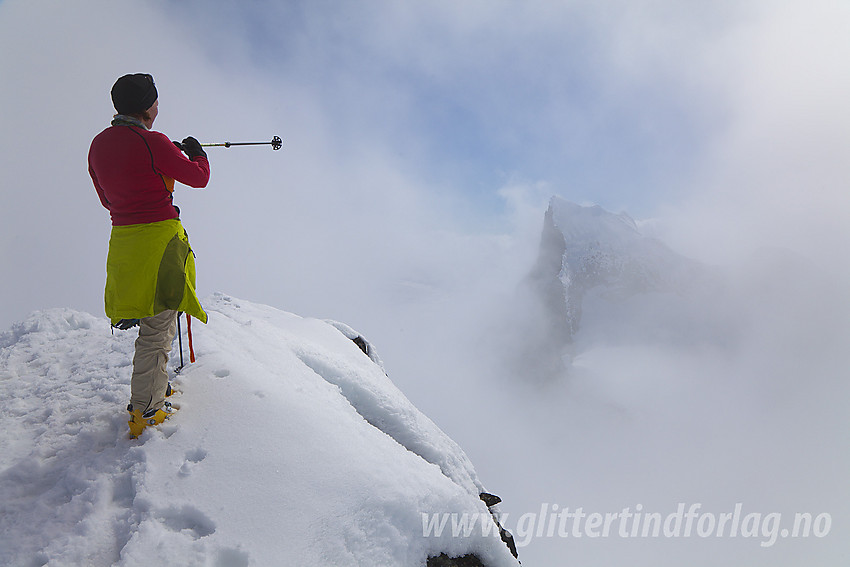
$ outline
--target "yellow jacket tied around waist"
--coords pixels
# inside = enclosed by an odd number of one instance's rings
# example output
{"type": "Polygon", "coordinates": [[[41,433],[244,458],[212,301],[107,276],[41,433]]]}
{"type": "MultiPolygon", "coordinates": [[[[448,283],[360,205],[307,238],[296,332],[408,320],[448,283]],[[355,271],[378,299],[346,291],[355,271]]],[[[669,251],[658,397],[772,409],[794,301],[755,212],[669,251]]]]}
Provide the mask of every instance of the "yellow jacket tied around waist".
{"type": "Polygon", "coordinates": [[[112,227],[107,262],[107,278],[104,297],[106,314],[114,324],[123,319],[139,319],[156,315],[166,310],[175,310],[184,312],[206,323],[208,318],[195,292],[195,268],[194,255],[190,247],[187,234],[179,219],[170,219],[158,222],[112,227]]]}

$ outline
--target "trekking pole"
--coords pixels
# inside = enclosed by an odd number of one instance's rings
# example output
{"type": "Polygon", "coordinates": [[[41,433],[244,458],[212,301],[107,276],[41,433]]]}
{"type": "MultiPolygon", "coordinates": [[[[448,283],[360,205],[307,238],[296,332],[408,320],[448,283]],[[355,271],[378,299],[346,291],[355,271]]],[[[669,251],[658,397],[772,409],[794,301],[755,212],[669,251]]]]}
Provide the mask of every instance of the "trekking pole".
{"type": "Polygon", "coordinates": [[[207,143],[199,144],[203,147],[222,147],[229,148],[233,146],[265,145],[271,145],[273,150],[279,150],[282,146],[282,139],[278,136],[274,136],[270,142],[234,142],[212,143],[207,143]]]}
{"type": "Polygon", "coordinates": [[[178,340],[180,356],[180,366],[174,371],[178,374],[184,366],[183,353],[182,338],[182,334],[180,322],[180,317],[183,313],[178,313],[177,320],[177,328],[178,340]]]}
{"type": "Polygon", "coordinates": [[[193,346],[192,332],[191,325],[191,316],[186,312],[187,328],[188,342],[189,346],[190,360],[191,363],[195,363],[195,356],[193,346]]]}

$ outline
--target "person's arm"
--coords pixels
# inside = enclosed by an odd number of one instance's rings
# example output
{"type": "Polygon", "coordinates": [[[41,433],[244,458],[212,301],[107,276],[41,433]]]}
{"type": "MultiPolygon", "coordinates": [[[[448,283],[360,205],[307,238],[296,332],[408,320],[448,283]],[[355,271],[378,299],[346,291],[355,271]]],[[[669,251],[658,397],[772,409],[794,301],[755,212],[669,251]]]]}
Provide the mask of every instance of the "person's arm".
{"type": "Polygon", "coordinates": [[[109,202],[106,197],[103,189],[99,183],[96,175],[92,167],[90,161],[88,170],[99,198],[103,206],[108,210],[110,210],[110,206],[109,202]]]}
{"type": "Polygon", "coordinates": [[[151,148],[154,158],[154,167],[161,174],[193,188],[202,188],[207,185],[210,175],[210,168],[208,160],[203,151],[190,159],[185,156],[176,145],[163,134],[155,131],[156,136],[151,136],[151,148]]]}

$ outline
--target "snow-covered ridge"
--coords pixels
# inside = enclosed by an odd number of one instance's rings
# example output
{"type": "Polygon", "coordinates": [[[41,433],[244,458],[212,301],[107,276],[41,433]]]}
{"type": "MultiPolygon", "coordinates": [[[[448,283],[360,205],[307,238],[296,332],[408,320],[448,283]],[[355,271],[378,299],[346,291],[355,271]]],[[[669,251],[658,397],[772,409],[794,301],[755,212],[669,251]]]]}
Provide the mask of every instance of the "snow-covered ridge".
{"type": "Polygon", "coordinates": [[[180,410],[173,419],[132,442],[126,437],[126,405],[135,332],[111,334],[107,320],[66,309],[38,312],[0,336],[0,395],[2,399],[0,450],[0,564],[101,565],[175,564],[188,565],[424,565],[427,556],[476,554],[488,566],[517,565],[499,537],[423,536],[422,513],[489,513],[478,494],[484,490],[466,454],[391,383],[374,352],[371,358],[350,338],[357,332],[343,325],[305,318],[218,294],[205,301],[211,323],[192,327],[198,362],[185,368],[173,381],[180,410]]]}

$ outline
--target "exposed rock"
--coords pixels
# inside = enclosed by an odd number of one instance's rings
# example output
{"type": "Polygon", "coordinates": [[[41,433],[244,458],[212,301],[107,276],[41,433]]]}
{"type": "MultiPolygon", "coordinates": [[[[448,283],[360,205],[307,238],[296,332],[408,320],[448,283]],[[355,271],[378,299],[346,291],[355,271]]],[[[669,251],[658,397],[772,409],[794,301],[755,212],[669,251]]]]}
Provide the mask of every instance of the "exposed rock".
{"type": "Polygon", "coordinates": [[[499,517],[499,511],[495,508],[502,500],[499,496],[489,493],[483,492],[479,494],[480,499],[484,502],[491,514],[492,518],[499,530],[500,536],[502,540],[509,549],[514,557],[518,559],[518,554],[514,539],[511,533],[502,526],[499,517]]]}
{"type": "Polygon", "coordinates": [[[486,567],[475,554],[469,554],[462,556],[453,558],[443,553],[438,556],[434,556],[427,558],[426,567],[486,567]]]}

